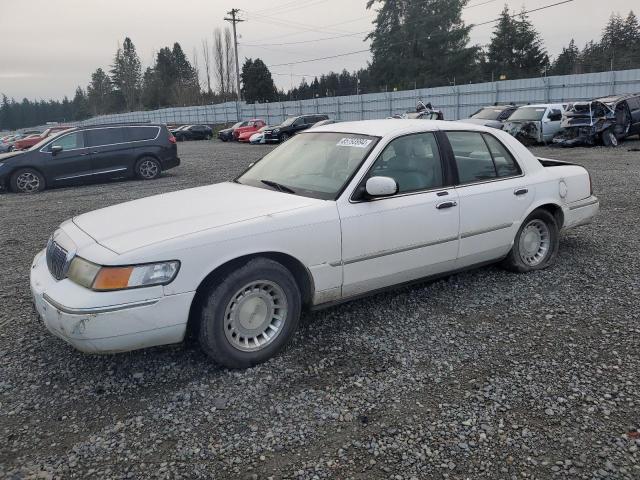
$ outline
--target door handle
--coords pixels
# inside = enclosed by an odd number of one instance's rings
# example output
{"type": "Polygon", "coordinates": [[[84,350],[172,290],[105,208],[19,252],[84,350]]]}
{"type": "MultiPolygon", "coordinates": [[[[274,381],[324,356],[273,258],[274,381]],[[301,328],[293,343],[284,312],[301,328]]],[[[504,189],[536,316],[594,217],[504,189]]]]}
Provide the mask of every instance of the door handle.
{"type": "Polygon", "coordinates": [[[457,206],[457,202],[453,201],[446,201],[448,202],[443,202],[436,205],[436,208],[440,210],[442,209],[446,209],[450,208],[455,207],[457,206]]]}
{"type": "Polygon", "coordinates": [[[520,188],[522,189],[517,189],[514,191],[514,195],[519,196],[525,195],[528,193],[528,189],[526,188],[520,188]]]}
{"type": "Polygon", "coordinates": [[[87,152],[83,153],[81,153],[80,156],[86,156],[90,154],[87,152]]]}
{"type": "Polygon", "coordinates": [[[91,154],[97,154],[101,152],[98,151],[92,151],[91,154]]]}

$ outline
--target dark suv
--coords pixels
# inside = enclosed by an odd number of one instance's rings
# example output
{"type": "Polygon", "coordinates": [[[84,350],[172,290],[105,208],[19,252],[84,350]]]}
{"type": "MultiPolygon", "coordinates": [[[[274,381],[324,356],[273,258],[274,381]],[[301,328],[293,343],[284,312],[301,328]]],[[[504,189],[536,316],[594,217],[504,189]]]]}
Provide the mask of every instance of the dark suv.
{"type": "Polygon", "coordinates": [[[89,126],[70,129],[45,139],[24,152],[14,152],[0,155],[0,186],[10,189],[15,192],[34,193],[49,187],[103,181],[114,179],[135,177],[145,180],[155,179],[165,170],[178,166],[181,162],[178,157],[175,137],[170,133],[165,125],[154,124],[120,125],[89,126]]]}
{"type": "Polygon", "coordinates": [[[304,115],[295,117],[291,117],[287,119],[281,124],[275,127],[264,130],[265,143],[276,143],[285,141],[298,132],[310,128],[316,123],[324,120],[328,120],[328,115],[317,114],[313,115],[304,115]]]}

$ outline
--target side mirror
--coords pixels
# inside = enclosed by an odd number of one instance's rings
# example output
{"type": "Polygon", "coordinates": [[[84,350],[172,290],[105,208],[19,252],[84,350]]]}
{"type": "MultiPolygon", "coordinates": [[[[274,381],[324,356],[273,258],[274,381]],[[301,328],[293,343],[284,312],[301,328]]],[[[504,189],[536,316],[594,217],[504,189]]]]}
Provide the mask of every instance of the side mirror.
{"type": "Polygon", "coordinates": [[[52,146],[50,150],[53,155],[57,155],[59,153],[63,151],[63,147],[60,145],[54,145],[56,146],[52,146]]]}
{"type": "Polygon", "coordinates": [[[397,182],[393,178],[382,176],[376,176],[368,179],[366,183],[366,193],[371,197],[384,197],[394,195],[397,193],[399,188],[397,182]]]}

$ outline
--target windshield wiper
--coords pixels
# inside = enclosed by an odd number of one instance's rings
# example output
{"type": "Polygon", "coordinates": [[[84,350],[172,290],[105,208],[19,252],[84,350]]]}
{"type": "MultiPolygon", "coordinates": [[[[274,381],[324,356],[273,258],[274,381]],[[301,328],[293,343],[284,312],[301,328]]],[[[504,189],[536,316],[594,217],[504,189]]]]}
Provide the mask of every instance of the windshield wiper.
{"type": "Polygon", "coordinates": [[[269,180],[260,180],[262,183],[266,185],[276,189],[281,192],[292,194],[296,194],[295,190],[291,189],[291,188],[273,181],[269,180]]]}

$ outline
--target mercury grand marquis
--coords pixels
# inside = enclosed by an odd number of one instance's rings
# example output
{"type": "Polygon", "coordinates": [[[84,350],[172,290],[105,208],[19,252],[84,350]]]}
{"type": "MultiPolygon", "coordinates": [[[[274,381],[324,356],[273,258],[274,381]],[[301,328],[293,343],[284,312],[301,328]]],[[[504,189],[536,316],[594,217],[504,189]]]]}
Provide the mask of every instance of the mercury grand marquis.
{"type": "Polygon", "coordinates": [[[495,262],[515,272],[530,272],[552,266],[558,252],[560,231],[589,223],[600,209],[587,170],[577,165],[538,158],[505,131],[455,122],[393,119],[332,124],[304,131],[268,154],[232,181],[149,197],[79,215],[61,224],[51,237],[46,248],[36,255],[31,270],[31,287],[37,311],[50,332],[84,352],[119,352],[182,341],[189,332],[214,361],[232,368],[250,367],[273,357],[294,335],[302,311],[334,304],[394,286],[495,262]]]}

